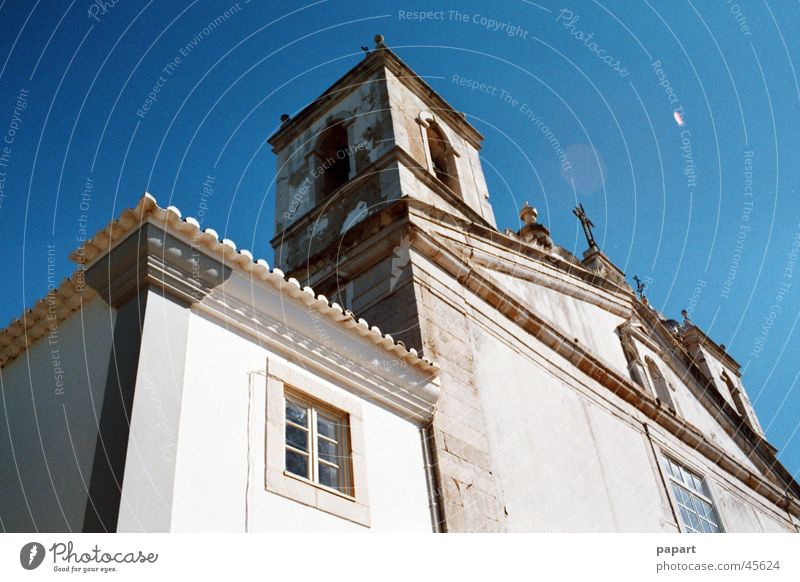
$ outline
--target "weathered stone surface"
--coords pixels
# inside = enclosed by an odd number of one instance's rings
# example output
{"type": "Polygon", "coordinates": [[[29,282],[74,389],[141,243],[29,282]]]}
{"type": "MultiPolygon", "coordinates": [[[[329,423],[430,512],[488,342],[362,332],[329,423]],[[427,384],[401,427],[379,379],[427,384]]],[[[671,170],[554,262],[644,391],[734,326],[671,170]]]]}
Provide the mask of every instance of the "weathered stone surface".
{"type": "MultiPolygon", "coordinates": [[[[730,397],[739,392],[738,365],[704,336],[697,339],[714,363],[704,366],[705,380],[689,369],[678,337],[664,332],[660,314],[638,299],[614,264],[597,249],[593,260],[582,261],[547,237],[546,226],[526,220],[538,232],[500,233],[496,230],[478,152],[481,138],[462,118],[399,64],[389,65],[371,78],[383,88],[357,94],[371,107],[381,100],[389,114],[375,115],[355,133],[372,144],[355,158],[356,171],[378,172],[380,180],[367,180],[317,211],[320,225],[313,233],[293,232],[287,246],[293,264],[301,264],[311,252],[324,275],[325,293],[346,286],[348,306],[439,364],[441,392],[432,427],[439,486],[436,493],[447,531],[675,531],[669,488],[659,466],[665,454],[678,455],[699,472],[731,508],[735,499],[747,499],[756,519],[734,518],[731,528],[742,530],[794,529],[781,513],[782,489],[800,490],[763,441],[742,387],[741,405],[730,397]],[[631,335],[637,351],[658,363],[678,405],[675,414],[660,408],[646,389],[648,382],[635,383],[617,329],[637,317],[641,330],[631,335]],[[352,231],[342,253],[342,226],[364,202],[375,225],[370,232],[352,231]],[[428,128],[436,128],[449,150],[434,168],[428,128]],[[737,407],[745,409],[745,424],[737,423],[737,407]],[[453,170],[457,181],[441,176],[441,169],[453,170]],[[718,377],[724,371],[731,380],[723,385],[718,377]],[[711,397],[702,381],[711,381],[711,397]]],[[[352,99],[325,112],[325,119],[358,109],[352,99]]],[[[291,188],[279,179],[279,211],[291,188]]],[[[735,516],[749,514],[738,506],[730,511],[735,516]]],[[[796,498],[790,510],[800,515],[796,498]]]]}

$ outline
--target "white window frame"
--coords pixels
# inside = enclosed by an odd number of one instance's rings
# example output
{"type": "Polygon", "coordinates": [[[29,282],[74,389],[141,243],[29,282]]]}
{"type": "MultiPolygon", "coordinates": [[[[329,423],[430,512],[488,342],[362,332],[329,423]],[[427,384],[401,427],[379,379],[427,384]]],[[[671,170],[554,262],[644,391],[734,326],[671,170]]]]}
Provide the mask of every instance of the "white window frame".
{"type": "MultiPolygon", "coordinates": [[[[699,471],[690,464],[679,460],[677,456],[662,452],[660,469],[668,488],[667,493],[672,504],[679,528],[682,533],[724,533],[726,529],[720,513],[718,505],[714,499],[708,479],[699,471]],[[680,487],[692,497],[696,497],[710,506],[718,528],[718,532],[708,532],[698,531],[690,524],[685,524],[681,512],[682,505],[676,497],[674,490],[674,486],[680,487]],[[669,462],[676,465],[700,481],[701,491],[697,491],[694,487],[689,487],[681,480],[676,479],[664,466],[669,462]]],[[[696,509],[692,508],[693,513],[697,514],[699,520],[707,519],[700,516],[696,509]]]]}
{"type": "Polygon", "coordinates": [[[309,372],[289,365],[282,361],[270,359],[267,365],[266,440],[265,487],[267,491],[370,528],[370,511],[368,494],[363,417],[361,405],[357,398],[348,394],[309,372]],[[317,404],[326,409],[346,416],[348,425],[350,490],[352,494],[348,494],[306,478],[291,473],[286,470],[285,410],[287,395],[317,404]]]}

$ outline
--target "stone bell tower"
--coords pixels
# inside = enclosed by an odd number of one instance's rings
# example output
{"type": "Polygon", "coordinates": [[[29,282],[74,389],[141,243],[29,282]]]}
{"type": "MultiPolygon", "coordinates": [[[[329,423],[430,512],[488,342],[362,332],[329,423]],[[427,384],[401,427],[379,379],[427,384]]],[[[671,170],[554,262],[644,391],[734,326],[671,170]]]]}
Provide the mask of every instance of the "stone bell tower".
{"type": "Polygon", "coordinates": [[[282,126],[268,139],[277,157],[276,211],[276,235],[271,242],[277,267],[339,304],[440,364],[443,392],[432,433],[439,480],[436,488],[439,529],[450,531],[502,531],[502,507],[491,472],[483,417],[471,368],[472,353],[463,312],[463,289],[452,275],[437,279],[435,291],[424,252],[417,245],[430,219],[455,236],[469,229],[498,235],[479,156],[483,136],[402,61],[376,36],[375,48],[324,93],[294,116],[282,115],[282,126]]]}

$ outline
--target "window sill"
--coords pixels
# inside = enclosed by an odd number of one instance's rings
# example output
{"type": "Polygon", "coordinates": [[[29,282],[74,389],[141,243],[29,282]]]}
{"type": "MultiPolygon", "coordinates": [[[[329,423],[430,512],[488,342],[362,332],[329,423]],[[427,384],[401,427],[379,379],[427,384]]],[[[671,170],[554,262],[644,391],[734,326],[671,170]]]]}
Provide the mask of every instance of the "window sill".
{"type": "Polygon", "coordinates": [[[357,503],[356,497],[343,493],[338,490],[297,475],[288,471],[284,471],[284,476],[298,481],[314,487],[352,502],[357,503]]]}
{"type": "Polygon", "coordinates": [[[323,381],[303,371],[290,367],[280,361],[272,360],[268,362],[267,392],[265,489],[269,492],[368,528],[371,524],[369,503],[367,490],[363,420],[360,404],[356,398],[333,389],[323,381]],[[350,428],[351,466],[353,480],[353,496],[288,472],[285,465],[285,387],[291,387],[293,391],[327,404],[348,415],[350,428]]]}

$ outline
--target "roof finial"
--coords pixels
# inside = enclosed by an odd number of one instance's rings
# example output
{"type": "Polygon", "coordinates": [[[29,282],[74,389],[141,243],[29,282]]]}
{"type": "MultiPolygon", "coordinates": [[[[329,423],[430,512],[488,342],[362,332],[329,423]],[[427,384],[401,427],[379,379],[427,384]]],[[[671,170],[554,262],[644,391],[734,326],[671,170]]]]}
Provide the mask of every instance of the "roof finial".
{"type": "Polygon", "coordinates": [[[384,43],[384,36],[380,34],[376,34],[374,38],[375,44],[375,48],[377,49],[386,48],[386,46],[384,43]]]}
{"type": "Polygon", "coordinates": [[[524,206],[521,210],[519,215],[524,224],[527,225],[536,224],[538,216],[538,212],[536,208],[530,207],[528,202],[526,201],[524,206]]]}

